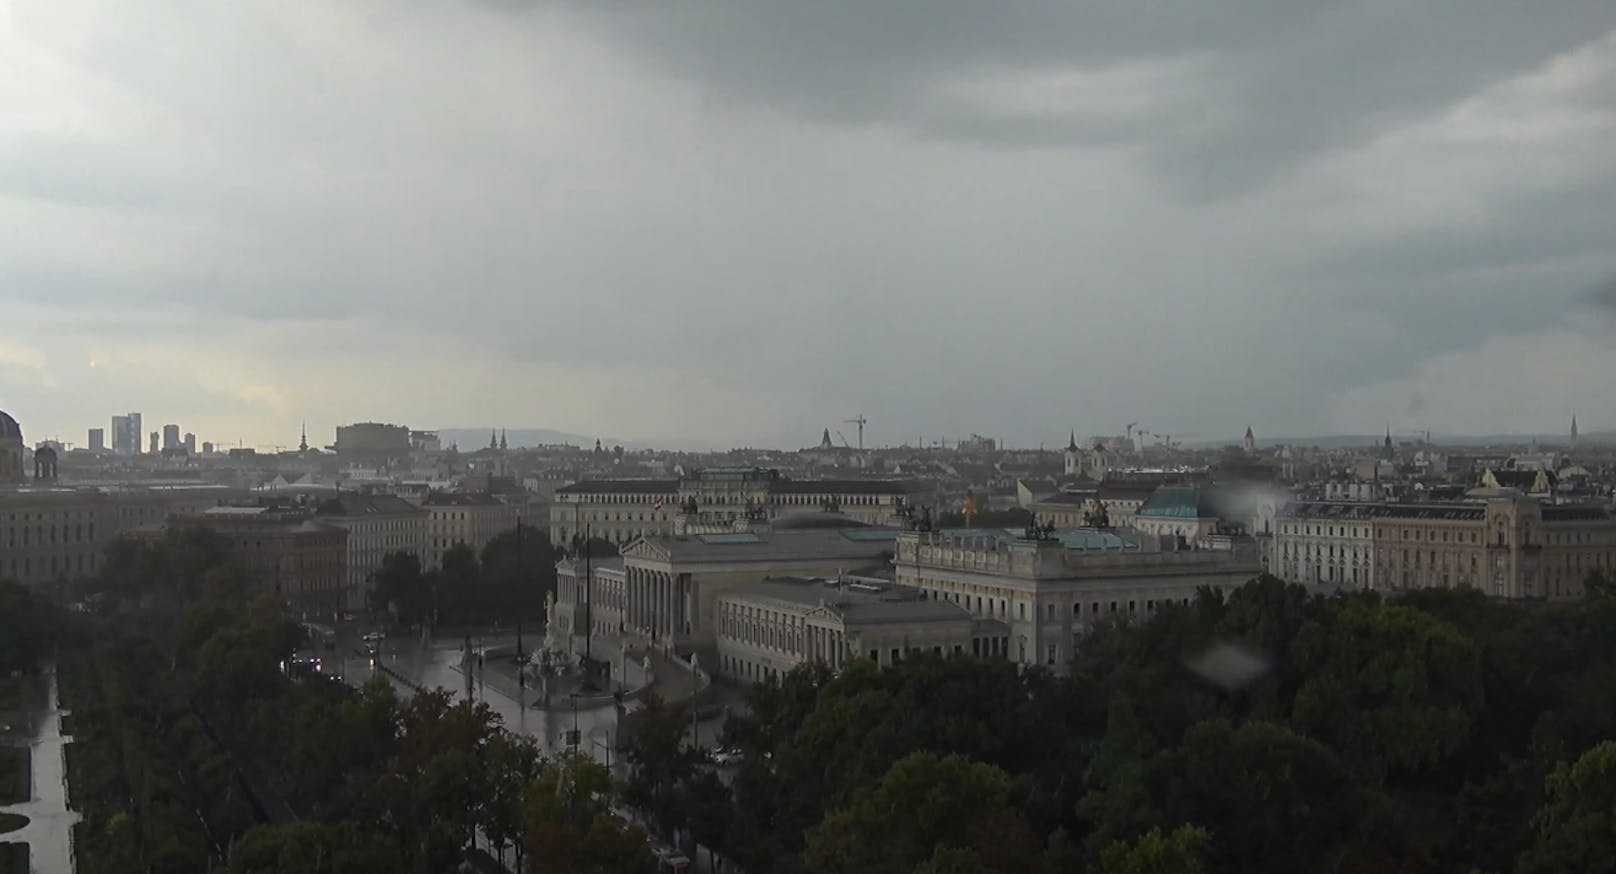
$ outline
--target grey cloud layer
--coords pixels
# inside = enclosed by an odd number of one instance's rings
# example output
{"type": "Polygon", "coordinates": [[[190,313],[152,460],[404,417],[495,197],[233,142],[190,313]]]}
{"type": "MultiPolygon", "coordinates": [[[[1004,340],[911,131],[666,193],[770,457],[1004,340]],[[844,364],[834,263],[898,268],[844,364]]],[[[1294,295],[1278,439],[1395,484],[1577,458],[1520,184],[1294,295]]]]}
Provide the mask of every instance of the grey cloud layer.
{"type": "MultiPolygon", "coordinates": [[[[1439,401],[1460,360],[1499,335],[1558,331],[1569,311],[1616,272],[1608,228],[1616,226],[1616,10],[1608,3],[1258,3],[694,2],[289,3],[148,10],[123,20],[81,0],[23,0],[1,67],[0,90],[0,274],[2,302],[60,311],[48,334],[0,324],[0,353],[47,364],[62,388],[53,398],[32,375],[0,387],[42,410],[64,398],[98,411],[141,405],[134,370],[115,384],[78,371],[128,324],[117,359],[126,369],[155,358],[149,381],[208,369],[195,397],[252,433],[298,411],[471,425],[477,418],[576,431],[772,443],[864,409],[876,441],[981,431],[1028,443],[1140,419],[1165,432],[1370,430],[1423,395],[1420,414],[1464,416],[1439,401]],[[227,403],[228,378],[252,385],[227,403]]],[[[187,403],[183,384],[161,402],[187,403]]]]}
{"type": "Polygon", "coordinates": [[[1616,6],[1597,0],[1536,5],[1500,0],[1401,3],[1175,2],[1107,3],[1054,0],[1001,4],[956,0],[797,3],[718,0],[690,3],[555,3],[628,48],[722,96],[838,123],[886,125],[988,145],[1057,147],[1122,142],[1145,148],[1185,192],[1206,195],[1241,191],[1319,152],[1354,145],[1380,130],[1442,107],[1616,26],[1616,6]],[[962,99],[956,85],[999,80],[998,105],[962,99]],[[1019,83],[1024,101],[1006,100],[1019,83]]]}

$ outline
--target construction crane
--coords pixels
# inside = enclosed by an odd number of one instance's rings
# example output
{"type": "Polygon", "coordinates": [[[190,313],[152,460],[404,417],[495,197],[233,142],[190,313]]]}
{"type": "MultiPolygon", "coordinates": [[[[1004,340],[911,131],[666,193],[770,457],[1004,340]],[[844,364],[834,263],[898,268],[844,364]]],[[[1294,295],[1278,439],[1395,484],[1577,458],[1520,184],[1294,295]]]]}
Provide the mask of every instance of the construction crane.
{"type": "Polygon", "coordinates": [[[843,433],[838,430],[834,432],[841,441],[845,449],[846,448],[851,448],[849,442],[843,433]]]}
{"type": "Polygon", "coordinates": [[[864,427],[868,421],[864,415],[861,413],[855,418],[844,420],[844,423],[852,424],[856,424],[858,428],[858,447],[861,451],[864,447],[863,441],[864,435],[864,427]]]}

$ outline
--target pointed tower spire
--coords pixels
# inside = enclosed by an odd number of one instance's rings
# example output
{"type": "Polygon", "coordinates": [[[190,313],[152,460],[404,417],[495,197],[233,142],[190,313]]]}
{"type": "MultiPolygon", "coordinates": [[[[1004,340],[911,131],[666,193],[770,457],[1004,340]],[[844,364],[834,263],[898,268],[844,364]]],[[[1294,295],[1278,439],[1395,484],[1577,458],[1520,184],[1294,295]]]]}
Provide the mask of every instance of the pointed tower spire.
{"type": "Polygon", "coordinates": [[[502,452],[508,449],[506,430],[502,428],[500,431],[499,448],[502,452]]]}
{"type": "Polygon", "coordinates": [[[826,427],[823,432],[820,448],[824,449],[828,449],[833,447],[828,427],[826,427]]]}
{"type": "Polygon", "coordinates": [[[1075,438],[1075,428],[1070,432],[1069,443],[1067,449],[1069,451],[1076,451],[1078,448],[1075,438]]]}
{"type": "Polygon", "coordinates": [[[1570,437],[1574,444],[1578,437],[1578,426],[1576,414],[1574,412],[1571,418],[1570,437]]]}
{"type": "Polygon", "coordinates": [[[490,441],[487,447],[492,450],[497,448],[497,431],[491,428],[490,437],[490,441]]]}
{"type": "Polygon", "coordinates": [[[307,441],[306,426],[306,422],[302,424],[299,448],[300,452],[306,453],[309,449],[307,441]]]}

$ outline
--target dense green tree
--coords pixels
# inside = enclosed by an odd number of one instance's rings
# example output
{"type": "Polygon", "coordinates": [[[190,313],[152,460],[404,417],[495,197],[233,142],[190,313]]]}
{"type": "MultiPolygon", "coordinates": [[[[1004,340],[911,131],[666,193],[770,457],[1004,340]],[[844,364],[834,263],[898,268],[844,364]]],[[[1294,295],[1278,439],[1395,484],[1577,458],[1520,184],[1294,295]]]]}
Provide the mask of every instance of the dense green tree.
{"type": "Polygon", "coordinates": [[[1339,751],[1344,759],[1371,776],[1412,773],[1435,764],[1454,751],[1466,734],[1482,702],[1480,659],[1476,645],[1450,625],[1411,608],[1356,599],[1302,628],[1295,641],[1296,664],[1306,678],[1297,693],[1293,716],[1295,726],[1339,751]]]}
{"type": "Polygon", "coordinates": [[[306,822],[276,827],[259,827],[248,832],[231,849],[228,868],[229,874],[394,874],[405,869],[404,855],[398,845],[381,833],[352,823],[331,824],[306,822]]]}
{"type": "Polygon", "coordinates": [[[601,766],[579,756],[568,756],[544,769],[527,790],[524,805],[525,862],[528,871],[538,874],[563,871],[573,874],[638,874],[649,869],[652,863],[645,834],[638,827],[626,825],[610,813],[611,775],[601,766]]]}
{"type": "Polygon", "coordinates": [[[486,751],[486,765],[489,781],[486,791],[477,801],[476,814],[484,834],[502,860],[507,847],[515,847],[517,869],[522,865],[524,816],[523,807],[527,787],[540,775],[541,753],[536,742],[529,738],[502,732],[491,738],[486,751]]]}
{"type": "Polygon", "coordinates": [[[1304,623],[1324,612],[1323,601],[1312,596],[1303,586],[1287,583],[1272,575],[1264,574],[1233,591],[1227,597],[1217,629],[1220,640],[1239,644],[1267,661],[1270,669],[1237,694],[1249,718],[1281,721],[1289,718],[1292,704],[1301,681],[1300,670],[1293,657],[1292,646],[1304,623]]]}
{"type": "Polygon", "coordinates": [[[696,759],[695,750],[686,743],[690,725],[689,708],[682,705],[669,705],[653,693],[647,695],[643,708],[632,714],[622,729],[626,735],[624,754],[631,769],[622,789],[624,798],[633,806],[651,816],[662,831],[667,832],[684,824],[676,803],[678,784],[692,774],[696,759]]]}
{"type": "Polygon", "coordinates": [[[1586,572],[1583,581],[1585,595],[1590,598],[1616,598],[1616,575],[1600,568],[1591,568],[1586,572]]]}
{"type": "Polygon", "coordinates": [[[432,604],[432,582],[423,571],[419,557],[411,552],[395,552],[384,555],[381,567],[372,573],[369,597],[372,611],[390,616],[404,625],[414,625],[429,621],[432,604]]]}
{"type": "Polygon", "coordinates": [[[53,636],[52,626],[53,618],[51,609],[32,592],[15,582],[0,580],[0,676],[19,670],[33,667],[48,645],[53,636]]]}
{"type": "Polygon", "coordinates": [[[1207,870],[1206,856],[1211,837],[1205,829],[1183,824],[1166,835],[1158,828],[1153,828],[1133,842],[1114,841],[1100,852],[1100,874],[1202,874],[1207,870]]]}
{"type": "Polygon", "coordinates": [[[973,848],[944,845],[936,848],[931,856],[914,869],[914,874],[978,874],[986,869],[981,855],[973,848]]]}
{"type": "Polygon", "coordinates": [[[479,608],[489,615],[504,617],[515,614],[528,618],[541,617],[546,597],[556,589],[556,564],[560,557],[543,529],[524,526],[498,535],[484,547],[481,556],[484,590],[481,594],[479,608]]]}
{"type": "Polygon", "coordinates": [[[711,771],[701,771],[680,784],[679,806],[684,812],[687,827],[696,842],[712,851],[726,852],[727,835],[735,820],[731,792],[720,777],[711,771]]]}
{"type": "Polygon", "coordinates": [[[1377,843],[1362,838],[1383,800],[1357,786],[1345,766],[1325,747],[1278,725],[1257,722],[1237,727],[1219,720],[1198,725],[1186,733],[1182,746],[1160,752],[1118,776],[1083,802],[1094,828],[1089,842],[1097,852],[1117,841],[1132,841],[1154,829],[1168,830],[1188,825],[1206,828],[1212,833],[1209,855],[1213,870],[1295,872],[1338,870],[1349,860],[1356,860],[1377,843]]]}
{"type": "Polygon", "coordinates": [[[1576,871],[1597,874],[1616,872],[1616,741],[1607,741],[1591,749],[1573,764],[1560,766],[1546,781],[1546,801],[1531,823],[1536,837],[1532,847],[1522,856],[1518,869],[1523,874],[1576,871]]]}
{"type": "Polygon", "coordinates": [[[804,860],[810,870],[839,874],[875,874],[912,870],[933,857],[941,846],[974,850],[981,871],[1036,872],[1044,861],[1029,840],[1026,825],[1009,808],[1011,780],[1002,770],[958,756],[915,752],[899,761],[875,785],[859,791],[847,807],[832,812],[807,834],[804,860]]]}

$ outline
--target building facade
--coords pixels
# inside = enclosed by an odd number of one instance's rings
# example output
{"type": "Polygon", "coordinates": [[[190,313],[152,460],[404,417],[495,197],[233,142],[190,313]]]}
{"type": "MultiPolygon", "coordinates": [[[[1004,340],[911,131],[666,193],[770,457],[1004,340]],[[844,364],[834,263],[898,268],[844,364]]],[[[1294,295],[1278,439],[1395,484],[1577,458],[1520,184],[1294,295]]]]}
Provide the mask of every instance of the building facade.
{"type": "Polygon", "coordinates": [[[191,527],[207,529],[225,538],[257,594],[272,597],[291,611],[309,618],[334,616],[342,609],[348,533],[345,529],[315,521],[308,511],[258,506],[220,506],[195,514],[173,516],[161,525],[150,526],[134,533],[139,537],[160,537],[170,530],[191,527]]]}
{"type": "Polygon", "coordinates": [[[422,503],[427,513],[427,540],[423,563],[427,568],[440,568],[445,554],[457,545],[464,544],[479,554],[488,543],[500,534],[513,530],[523,517],[526,502],[508,502],[492,494],[477,492],[432,492],[422,503]]]}
{"type": "Polygon", "coordinates": [[[816,661],[838,671],[854,658],[866,658],[887,667],[912,654],[1002,656],[1008,645],[1008,632],[1003,623],[977,619],[955,603],[927,598],[923,593],[871,578],[852,577],[840,580],[776,578],[741,585],[718,596],[715,607],[717,674],[739,682],[774,681],[800,665],[816,661]]]}
{"type": "Polygon", "coordinates": [[[20,426],[17,421],[5,412],[0,411],[0,485],[17,482],[24,479],[28,454],[20,426]]]}
{"type": "Polygon", "coordinates": [[[566,544],[586,530],[593,536],[621,544],[637,538],[673,534],[677,521],[695,528],[721,529],[751,518],[766,520],[782,515],[829,508],[871,525],[893,524],[910,504],[914,486],[901,481],[869,480],[792,480],[769,468],[703,469],[681,479],[584,480],[556,489],[551,509],[550,530],[552,544],[566,544]]]}
{"type": "Polygon", "coordinates": [[[645,537],[628,544],[616,562],[589,561],[593,575],[584,574],[584,560],[575,557],[558,564],[558,597],[555,616],[564,637],[573,637],[573,652],[582,652],[582,634],[608,634],[643,642],[710,652],[715,643],[717,598],[735,587],[777,576],[834,577],[841,573],[885,568],[889,564],[897,529],[870,527],[841,514],[818,513],[781,516],[772,523],[759,523],[748,530],[645,537]],[[585,576],[594,578],[586,591],[585,576]]]}
{"type": "Polygon", "coordinates": [[[359,610],[365,606],[372,574],[379,570],[386,555],[397,552],[412,554],[425,561],[428,549],[429,511],[396,496],[343,493],[319,504],[316,510],[316,520],[347,530],[345,573],[342,601],[346,610],[359,610]]]}
{"type": "Polygon", "coordinates": [[[222,487],[202,486],[185,488],[26,488],[0,491],[0,578],[12,579],[28,585],[39,586],[88,577],[100,571],[106,547],[120,535],[166,520],[169,516],[200,513],[225,501],[242,498],[246,493],[222,487]]]}
{"type": "Polygon", "coordinates": [[[1490,595],[1505,598],[1575,598],[1583,596],[1583,578],[1589,570],[1616,571],[1616,519],[1605,505],[1548,504],[1516,493],[1500,492],[1472,500],[1436,503],[1377,503],[1295,502],[1281,511],[1272,548],[1273,572],[1289,581],[1331,589],[1355,589],[1392,592],[1423,588],[1477,588],[1490,595]]]}
{"type": "Polygon", "coordinates": [[[1189,604],[1201,586],[1230,591],[1260,574],[1263,568],[1256,547],[1248,543],[1232,543],[1226,549],[1178,550],[1156,538],[1122,532],[1082,530],[1028,537],[996,529],[962,529],[937,532],[904,532],[897,537],[894,565],[898,584],[921,590],[929,597],[955,603],[977,617],[996,620],[1008,625],[1009,658],[1024,665],[1040,664],[1060,671],[1069,663],[1084,632],[1096,622],[1143,620],[1169,604],[1189,604]]]}

